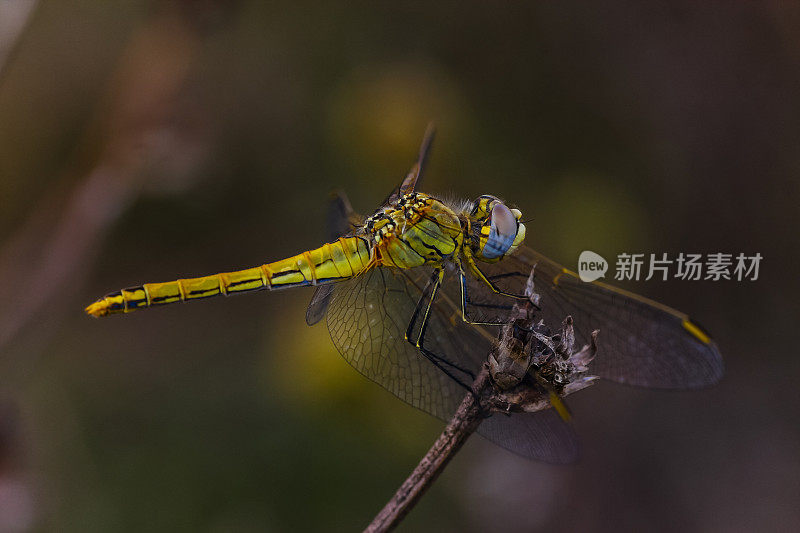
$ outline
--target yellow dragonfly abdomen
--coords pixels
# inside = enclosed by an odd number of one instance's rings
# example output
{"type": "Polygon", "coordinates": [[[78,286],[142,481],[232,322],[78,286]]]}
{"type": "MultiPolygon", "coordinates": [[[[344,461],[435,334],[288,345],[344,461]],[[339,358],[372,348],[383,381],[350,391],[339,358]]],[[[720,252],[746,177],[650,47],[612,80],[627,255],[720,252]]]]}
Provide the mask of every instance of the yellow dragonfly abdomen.
{"type": "Polygon", "coordinates": [[[336,241],[282,260],[243,270],[195,278],[183,279],[161,283],[149,283],[108,294],[86,308],[87,313],[97,317],[115,313],[125,313],[148,307],[211,297],[221,294],[226,295],[263,289],[276,289],[307,285],[316,285],[338,281],[358,275],[369,267],[371,260],[371,248],[364,237],[355,236],[341,238],[336,241]]]}

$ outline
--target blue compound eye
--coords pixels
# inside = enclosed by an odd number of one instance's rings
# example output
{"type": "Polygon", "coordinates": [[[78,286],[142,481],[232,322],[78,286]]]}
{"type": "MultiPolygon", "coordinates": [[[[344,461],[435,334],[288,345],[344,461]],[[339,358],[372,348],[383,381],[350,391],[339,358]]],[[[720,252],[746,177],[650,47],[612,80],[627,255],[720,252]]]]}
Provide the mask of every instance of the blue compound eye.
{"type": "Polygon", "coordinates": [[[488,259],[492,259],[500,257],[506,253],[512,245],[517,235],[518,225],[517,220],[513,213],[504,204],[497,202],[493,207],[491,212],[490,219],[491,223],[489,235],[482,251],[482,255],[488,259]]]}

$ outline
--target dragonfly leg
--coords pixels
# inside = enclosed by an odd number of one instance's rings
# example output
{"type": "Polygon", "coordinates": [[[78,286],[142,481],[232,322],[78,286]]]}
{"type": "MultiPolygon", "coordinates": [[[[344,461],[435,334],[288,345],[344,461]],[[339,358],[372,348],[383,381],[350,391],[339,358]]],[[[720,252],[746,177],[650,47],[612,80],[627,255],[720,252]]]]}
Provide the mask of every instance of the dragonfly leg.
{"type": "Polygon", "coordinates": [[[471,386],[455,375],[450,369],[456,370],[475,379],[475,374],[471,371],[461,367],[436,354],[424,347],[424,339],[429,321],[432,305],[436,296],[444,274],[443,270],[437,270],[433,274],[417,304],[408,326],[405,337],[407,341],[413,345],[433,364],[462,387],[471,392],[471,386]],[[421,315],[422,319],[416,340],[412,338],[414,326],[421,315]]]}
{"type": "MultiPolygon", "coordinates": [[[[506,273],[503,273],[490,276],[487,276],[487,279],[494,281],[498,279],[512,277],[519,277],[523,278],[527,280],[530,274],[525,274],[521,272],[510,272],[506,273]]],[[[528,299],[531,305],[533,305],[537,310],[541,311],[541,307],[536,303],[530,300],[529,296],[525,296],[525,299],[528,299]]],[[[491,305],[472,302],[471,301],[471,305],[482,307],[492,307],[491,305]]],[[[515,298],[521,298],[521,296],[514,295],[515,298]]],[[[494,306],[494,308],[502,308],[504,307],[498,306],[494,306]]],[[[500,294],[506,294],[505,292],[500,294]]]]}
{"type": "MultiPolygon", "coordinates": [[[[477,321],[473,320],[468,316],[467,309],[468,306],[507,310],[511,310],[513,306],[507,305],[503,305],[475,302],[471,301],[469,297],[467,280],[463,269],[460,269],[460,276],[461,298],[462,316],[463,320],[469,324],[494,326],[507,324],[509,321],[499,319],[496,321],[477,321]]],[[[485,279],[496,279],[519,275],[523,275],[518,273],[505,273],[485,279]]],[[[504,295],[511,296],[518,300],[523,297],[499,291],[494,291],[499,294],[504,295]]],[[[539,306],[530,302],[538,309],[539,306]]],[[[523,298],[528,299],[528,297],[523,298]]]]}
{"type": "Polygon", "coordinates": [[[487,276],[488,279],[493,281],[504,278],[511,277],[519,277],[527,279],[530,274],[525,274],[521,272],[504,272],[506,273],[494,274],[496,275],[487,276]]]}
{"type": "Polygon", "coordinates": [[[471,319],[468,315],[467,310],[468,304],[474,306],[501,309],[506,309],[510,310],[513,306],[503,306],[499,305],[475,303],[469,300],[466,278],[464,273],[460,272],[459,276],[461,292],[461,307],[463,320],[467,323],[475,325],[485,325],[490,326],[503,325],[507,323],[507,321],[497,320],[499,321],[478,321],[471,319]]]}
{"type": "Polygon", "coordinates": [[[471,272],[475,274],[477,278],[484,282],[491,290],[497,294],[520,300],[527,300],[529,296],[515,294],[504,291],[498,288],[480,269],[477,265],[468,246],[463,247],[464,258],[471,272]]]}

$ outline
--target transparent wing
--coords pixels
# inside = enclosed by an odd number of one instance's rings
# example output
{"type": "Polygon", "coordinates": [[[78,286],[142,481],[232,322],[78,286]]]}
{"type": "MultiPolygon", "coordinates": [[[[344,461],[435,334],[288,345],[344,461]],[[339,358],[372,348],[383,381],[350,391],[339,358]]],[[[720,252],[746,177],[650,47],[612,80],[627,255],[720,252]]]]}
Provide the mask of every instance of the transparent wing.
{"type": "Polygon", "coordinates": [[[592,373],[617,382],[653,388],[684,389],[704,387],[718,382],[723,374],[723,362],[717,346],[703,330],[685,314],[637,295],[598,282],[586,283],[560,265],[523,245],[513,255],[483,269],[500,286],[511,292],[520,293],[524,286],[526,272],[535,264],[535,291],[541,295],[541,316],[550,327],[556,327],[566,315],[573,315],[577,344],[589,344],[591,330],[600,329],[598,354],[591,366],[592,373]]]}
{"type": "MultiPolygon", "coordinates": [[[[354,368],[404,401],[445,421],[450,417],[465,394],[465,390],[422,355],[415,347],[405,340],[406,331],[418,301],[427,283],[431,270],[423,268],[408,270],[378,267],[350,280],[335,284],[328,307],[327,322],[332,340],[337,349],[354,368]]],[[[478,371],[488,352],[490,340],[482,336],[477,329],[465,326],[443,298],[433,309],[425,339],[425,347],[458,367],[474,374],[478,371]]],[[[465,372],[456,372],[457,376],[469,385],[471,379],[465,372]]]]}
{"type": "MultiPolygon", "coordinates": [[[[362,374],[385,388],[404,401],[443,420],[448,420],[466,394],[465,390],[428,360],[413,346],[405,340],[405,332],[430,275],[430,269],[405,269],[377,268],[351,280],[334,285],[328,308],[327,322],[334,344],[346,360],[362,374]]],[[[577,454],[577,441],[571,427],[560,419],[553,409],[537,413],[517,413],[510,416],[494,415],[479,425],[478,433],[510,451],[529,458],[558,463],[571,462],[577,454]]],[[[460,316],[460,289],[451,271],[436,299],[425,338],[425,347],[449,362],[476,374],[485,360],[495,334],[465,323],[460,316]]],[[[451,368],[452,372],[469,384],[472,378],[451,368]]]]}
{"type": "Polygon", "coordinates": [[[512,452],[527,458],[558,464],[572,463],[577,460],[579,453],[578,439],[571,424],[565,423],[554,409],[550,408],[536,413],[515,413],[510,415],[496,414],[484,420],[476,431],[491,441],[512,452]]]}
{"type": "Polygon", "coordinates": [[[312,296],[312,298],[306,311],[306,321],[309,326],[316,324],[326,315],[332,294],[335,288],[335,284],[329,284],[317,286],[312,296]]]}
{"type": "Polygon", "coordinates": [[[364,217],[354,211],[346,194],[342,191],[334,191],[330,196],[326,217],[326,232],[325,236],[326,242],[331,242],[345,235],[351,234],[363,223],[364,217]]]}

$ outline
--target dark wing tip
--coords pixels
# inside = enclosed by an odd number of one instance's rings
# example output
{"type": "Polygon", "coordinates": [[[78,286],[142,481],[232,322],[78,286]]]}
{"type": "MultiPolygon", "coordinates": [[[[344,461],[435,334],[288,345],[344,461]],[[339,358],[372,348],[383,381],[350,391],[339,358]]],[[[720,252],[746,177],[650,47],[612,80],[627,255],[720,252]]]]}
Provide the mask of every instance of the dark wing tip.
{"type": "Polygon", "coordinates": [[[709,340],[705,347],[706,349],[702,355],[703,361],[706,367],[706,372],[702,374],[698,375],[697,379],[690,382],[687,388],[694,389],[700,389],[710,387],[719,383],[723,378],[725,371],[725,365],[720,351],[715,342],[709,340]]]}
{"type": "Polygon", "coordinates": [[[707,330],[703,327],[695,320],[687,317],[682,320],[681,326],[692,336],[695,343],[699,344],[698,356],[705,367],[702,372],[698,372],[695,380],[689,380],[686,387],[696,389],[712,386],[720,382],[724,374],[724,362],[720,351],[717,345],[713,340],[707,330]]]}

